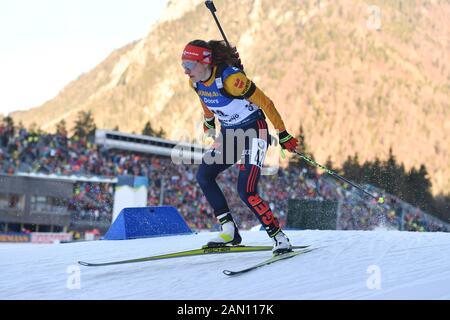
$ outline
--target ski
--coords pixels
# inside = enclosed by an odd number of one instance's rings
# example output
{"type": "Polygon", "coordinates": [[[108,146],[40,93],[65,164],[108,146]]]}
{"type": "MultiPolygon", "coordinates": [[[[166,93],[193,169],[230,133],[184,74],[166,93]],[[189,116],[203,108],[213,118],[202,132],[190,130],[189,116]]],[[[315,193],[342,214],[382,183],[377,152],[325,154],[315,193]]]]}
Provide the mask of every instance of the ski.
{"type": "MultiPolygon", "coordinates": [[[[242,245],[238,246],[209,247],[204,247],[200,249],[189,250],[160,255],[145,257],[141,258],[124,260],[108,262],[98,263],[93,263],[81,261],[77,261],[80,265],[92,267],[125,264],[159,260],[166,259],[204,255],[212,254],[235,253],[251,252],[262,251],[271,251],[273,247],[271,246],[247,246],[242,245]]],[[[303,249],[309,246],[293,246],[293,248],[299,249],[303,249]]]]}
{"type": "MultiPolygon", "coordinates": [[[[308,247],[302,250],[294,251],[293,251],[277,255],[275,255],[269,259],[266,260],[253,266],[240,270],[237,271],[223,270],[224,275],[232,276],[239,275],[256,269],[269,264],[279,261],[294,257],[295,256],[309,252],[310,252],[318,248],[308,248],[308,247]]],[[[292,248],[295,249],[295,247],[292,248]]]]}

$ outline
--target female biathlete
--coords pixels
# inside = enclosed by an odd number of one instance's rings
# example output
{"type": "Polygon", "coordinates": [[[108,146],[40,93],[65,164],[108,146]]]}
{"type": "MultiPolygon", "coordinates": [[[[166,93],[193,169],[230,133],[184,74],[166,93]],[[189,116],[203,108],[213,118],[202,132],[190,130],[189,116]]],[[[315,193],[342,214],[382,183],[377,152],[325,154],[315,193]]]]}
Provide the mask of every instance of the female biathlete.
{"type": "Polygon", "coordinates": [[[267,202],[258,195],[257,188],[266,151],[270,142],[266,120],[266,115],[277,130],[281,147],[292,152],[298,146],[298,141],[286,131],[285,125],[273,103],[245,74],[235,49],[228,46],[222,41],[211,41],[195,40],[187,43],[182,55],[182,65],[189,78],[190,86],[198,93],[204,114],[204,131],[215,136],[215,118],[220,122],[220,132],[213,145],[204,155],[196,177],[201,188],[214,213],[221,225],[221,232],[206,244],[210,247],[240,244],[242,240],[223,193],[216,182],[218,174],[240,161],[237,188],[240,198],[257,217],[273,242],[273,254],[279,254],[292,250],[289,240],[282,230],[267,202]]]}

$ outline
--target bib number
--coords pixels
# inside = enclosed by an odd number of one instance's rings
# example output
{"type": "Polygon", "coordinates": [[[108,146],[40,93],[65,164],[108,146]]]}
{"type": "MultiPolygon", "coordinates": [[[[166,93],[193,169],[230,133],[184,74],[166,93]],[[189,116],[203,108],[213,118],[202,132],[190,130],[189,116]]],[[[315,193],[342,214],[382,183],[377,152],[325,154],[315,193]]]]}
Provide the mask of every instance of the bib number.
{"type": "Polygon", "coordinates": [[[262,168],[266,154],[267,148],[267,143],[265,140],[256,138],[252,140],[252,142],[250,150],[250,164],[257,166],[260,168],[262,168]]]}

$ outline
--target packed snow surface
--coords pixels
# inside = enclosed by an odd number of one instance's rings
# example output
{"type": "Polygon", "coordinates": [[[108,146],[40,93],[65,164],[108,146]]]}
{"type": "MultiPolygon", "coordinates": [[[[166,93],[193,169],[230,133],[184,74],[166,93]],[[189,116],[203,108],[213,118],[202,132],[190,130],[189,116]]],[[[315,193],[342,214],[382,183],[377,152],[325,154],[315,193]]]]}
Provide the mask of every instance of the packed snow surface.
{"type": "MultiPolygon", "coordinates": [[[[450,233],[422,233],[391,231],[307,231],[286,231],[293,245],[311,245],[318,248],[312,252],[266,266],[246,274],[230,277],[223,274],[222,269],[237,270],[260,262],[271,256],[271,252],[257,252],[207,255],[102,267],[87,267],[76,264],[80,260],[90,262],[103,262],[136,258],[198,248],[215,235],[211,231],[189,235],[118,241],[90,241],[74,243],[43,245],[35,244],[0,244],[0,299],[143,299],[160,300],[250,300],[350,299],[450,299],[450,233]]],[[[271,241],[263,231],[243,231],[243,245],[272,245],[271,241]]]]}

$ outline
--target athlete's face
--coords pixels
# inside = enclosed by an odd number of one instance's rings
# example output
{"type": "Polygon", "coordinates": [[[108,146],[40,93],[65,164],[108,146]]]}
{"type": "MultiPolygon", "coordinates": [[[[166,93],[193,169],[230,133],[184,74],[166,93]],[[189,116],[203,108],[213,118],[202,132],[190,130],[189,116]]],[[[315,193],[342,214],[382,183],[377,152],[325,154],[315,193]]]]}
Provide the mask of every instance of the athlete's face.
{"type": "Polygon", "coordinates": [[[184,69],[186,75],[188,75],[193,82],[197,82],[207,80],[209,77],[209,70],[208,66],[203,64],[199,62],[188,60],[182,60],[182,65],[184,69]]]}

